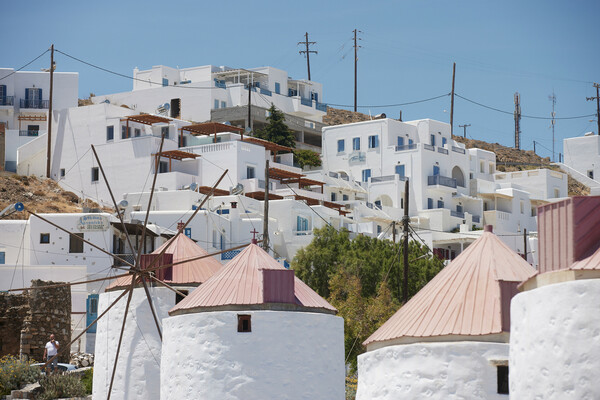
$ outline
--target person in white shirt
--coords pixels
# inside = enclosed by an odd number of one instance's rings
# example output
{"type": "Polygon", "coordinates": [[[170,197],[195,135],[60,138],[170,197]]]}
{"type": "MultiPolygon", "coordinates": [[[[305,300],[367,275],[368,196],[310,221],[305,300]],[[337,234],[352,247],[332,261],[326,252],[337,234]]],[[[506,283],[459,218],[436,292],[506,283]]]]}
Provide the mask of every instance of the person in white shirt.
{"type": "MultiPolygon", "coordinates": [[[[43,357],[45,361],[49,360],[57,354],[60,347],[59,342],[55,340],[54,334],[50,334],[50,341],[46,343],[43,357]]],[[[49,365],[52,372],[54,372],[57,368],[58,360],[57,356],[49,365]]]]}

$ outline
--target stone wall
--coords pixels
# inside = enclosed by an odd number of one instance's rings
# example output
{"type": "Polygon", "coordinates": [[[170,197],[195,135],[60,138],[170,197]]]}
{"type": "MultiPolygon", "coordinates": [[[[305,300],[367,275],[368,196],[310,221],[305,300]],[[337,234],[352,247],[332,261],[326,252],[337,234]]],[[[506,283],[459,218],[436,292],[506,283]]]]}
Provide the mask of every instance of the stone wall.
{"type": "MultiPolygon", "coordinates": [[[[70,286],[25,291],[23,294],[0,294],[0,355],[20,355],[25,359],[42,361],[45,345],[52,333],[62,346],[68,345],[71,340],[71,297],[70,286]]],[[[32,287],[37,287],[58,284],[56,282],[33,280],[32,287]]],[[[70,354],[67,352],[59,357],[59,362],[68,362],[70,354]]]]}
{"type": "Polygon", "coordinates": [[[0,356],[11,355],[18,355],[20,351],[20,336],[24,320],[29,311],[28,295],[19,294],[0,293],[0,356]]]}

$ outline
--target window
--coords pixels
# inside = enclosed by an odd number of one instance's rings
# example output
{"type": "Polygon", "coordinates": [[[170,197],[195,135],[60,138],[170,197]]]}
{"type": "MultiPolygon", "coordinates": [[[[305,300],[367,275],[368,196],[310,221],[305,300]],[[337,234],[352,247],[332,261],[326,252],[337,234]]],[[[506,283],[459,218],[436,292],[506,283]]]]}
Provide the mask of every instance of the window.
{"type": "Polygon", "coordinates": [[[212,246],[213,248],[217,248],[217,243],[218,245],[217,238],[217,231],[215,230],[213,230],[212,235],[212,246]]]}
{"type": "Polygon", "coordinates": [[[251,316],[249,315],[238,315],[238,332],[244,333],[245,332],[251,332],[251,316]]]}
{"type": "Polygon", "coordinates": [[[25,108],[36,108],[42,105],[42,88],[25,88],[25,108]]]}
{"type": "Polygon", "coordinates": [[[368,181],[371,176],[371,169],[365,169],[363,170],[362,171],[362,182],[368,182],[368,181]]]}
{"type": "Polygon", "coordinates": [[[226,108],[226,102],[225,101],[221,101],[221,108],[226,108]]]}
{"type": "Polygon", "coordinates": [[[5,263],[5,251],[0,251],[0,265],[6,264],[5,263]]]}
{"type": "Polygon", "coordinates": [[[337,200],[337,196],[335,192],[332,192],[331,195],[331,201],[334,202],[337,200]]]}
{"type": "Polygon", "coordinates": [[[399,137],[401,136],[397,137],[397,145],[399,146],[403,146],[404,144],[404,137],[399,137]]]}
{"type": "Polygon", "coordinates": [[[442,147],[445,147],[446,143],[447,143],[447,139],[444,137],[442,137],[442,147]]]}
{"type": "Polygon", "coordinates": [[[409,145],[413,144],[415,142],[411,139],[409,139],[408,142],[409,145]]]}
{"type": "Polygon", "coordinates": [[[176,293],[175,298],[175,303],[177,304],[180,302],[188,295],[189,291],[187,290],[183,290],[179,289],[178,292],[180,293],[176,293]]]}
{"type": "Polygon", "coordinates": [[[218,109],[219,107],[219,100],[215,99],[214,102],[214,109],[218,109]]]}
{"type": "Polygon", "coordinates": [[[349,199],[348,195],[345,194],[344,193],[342,197],[343,201],[347,201],[349,199]]]}
{"type": "Polygon", "coordinates": [[[169,137],[169,126],[163,126],[165,127],[161,127],[161,136],[164,136],[165,139],[168,139],[169,137]]]}
{"type": "Polygon", "coordinates": [[[405,165],[396,165],[395,168],[395,174],[399,175],[399,176],[403,177],[407,176],[405,174],[405,165]]]}
{"type": "Polygon", "coordinates": [[[160,161],[159,164],[159,173],[165,173],[169,172],[169,166],[167,161],[160,161]]]}
{"type": "Polygon", "coordinates": [[[509,366],[497,366],[497,394],[509,394],[509,366]]]}
{"type": "Polygon", "coordinates": [[[520,213],[523,214],[524,214],[524,203],[522,199],[520,202],[520,213]]]}
{"type": "Polygon", "coordinates": [[[377,234],[380,234],[382,232],[382,228],[381,225],[377,225],[377,234]]]}
{"type": "Polygon", "coordinates": [[[463,212],[463,208],[462,205],[457,205],[456,208],[456,212],[460,214],[464,213],[463,212]]]}
{"type": "Polygon", "coordinates": [[[534,217],[537,215],[536,208],[537,207],[531,207],[531,216],[534,217]]]}
{"type": "Polygon", "coordinates": [[[185,236],[186,236],[191,239],[191,228],[185,228],[184,231],[185,236]]]}
{"type": "Polygon", "coordinates": [[[381,200],[376,200],[374,203],[374,204],[376,208],[381,210],[382,208],[381,200]]]}
{"type": "Polygon", "coordinates": [[[140,137],[141,135],[141,129],[139,128],[135,128],[134,131],[134,137],[140,137]]]}
{"type": "Polygon", "coordinates": [[[60,171],[60,175],[61,179],[63,177],[65,177],[65,173],[66,173],[64,168],[61,168],[60,171]]]}
{"type": "Polygon", "coordinates": [[[489,174],[493,174],[494,172],[494,163],[490,162],[489,165],[489,174]]]}
{"type": "Polygon", "coordinates": [[[276,94],[280,94],[280,84],[279,82],[275,82],[275,92],[276,94]]]}
{"type": "Polygon", "coordinates": [[[442,200],[438,200],[437,203],[437,208],[444,208],[444,202],[442,200]]]}
{"type": "Polygon", "coordinates": [[[91,181],[94,182],[98,182],[99,180],[99,168],[97,167],[92,167],[91,172],[91,181]]]}
{"type": "Polygon", "coordinates": [[[225,237],[223,234],[219,234],[220,238],[220,245],[219,249],[221,250],[225,250],[226,246],[226,242],[225,237]]]}
{"type": "Polygon", "coordinates": [[[297,216],[297,225],[296,230],[299,232],[305,232],[310,230],[308,218],[300,216],[297,216]]]}
{"type": "Polygon", "coordinates": [[[370,149],[379,147],[379,139],[377,135],[373,135],[368,137],[368,146],[370,149]]]}
{"type": "Polygon", "coordinates": [[[122,139],[126,139],[130,137],[131,135],[131,127],[123,126],[122,127],[122,139]]]}
{"type": "Polygon", "coordinates": [[[83,233],[75,233],[69,235],[69,253],[83,253],[83,246],[84,242],[81,239],[85,238],[83,233]]]}
{"type": "Polygon", "coordinates": [[[254,179],[255,177],[255,168],[252,166],[247,166],[246,171],[246,179],[254,179]]]}
{"type": "Polygon", "coordinates": [[[162,86],[164,87],[169,86],[169,82],[167,78],[162,78],[162,86]]]}
{"type": "Polygon", "coordinates": [[[341,139],[337,141],[337,149],[338,153],[344,152],[345,148],[345,140],[343,139],[341,139]]]}
{"type": "Polygon", "coordinates": [[[434,134],[430,134],[430,144],[431,146],[435,146],[435,136],[434,134]]]}
{"type": "Polygon", "coordinates": [[[485,173],[484,162],[485,161],[480,161],[480,173],[485,173]]]}
{"type": "Polygon", "coordinates": [[[594,179],[594,171],[592,170],[588,170],[587,172],[587,176],[591,179],[594,179]]]}
{"type": "Polygon", "coordinates": [[[555,198],[559,198],[560,196],[560,189],[558,188],[554,188],[554,196],[555,198]]]}
{"type": "Polygon", "coordinates": [[[175,98],[170,100],[170,117],[173,118],[180,118],[181,102],[180,98],[175,98]]]}
{"type": "Polygon", "coordinates": [[[110,141],[114,140],[114,126],[107,126],[106,131],[106,140],[108,141],[110,141]]]}
{"type": "Polygon", "coordinates": [[[27,135],[30,136],[38,136],[39,132],[39,125],[28,125],[27,132],[28,132],[27,135]]]}
{"type": "Polygon", "coordinates": [[[50,242],[50,234],[48,233],[41,233],[40,236],[40,244],[49,244],[50,242]]]}
{"type": "Polygon", "coordinates": [[[6,85],[0,85],[0,105],[7,105],[6,102],[7,93],[6,90],[6,85]]]}
{"type": "Polygon", "coordinates": [[[433,209],[433,199],[431,198],[427,198],[427,209],[433,209]]]}
{"type": "Polygon", "coordinates": [[[357,151],[360,150],[360,138],[358,137],[354,137],[352,141],[353,147],[353,151],[357,151]]]}

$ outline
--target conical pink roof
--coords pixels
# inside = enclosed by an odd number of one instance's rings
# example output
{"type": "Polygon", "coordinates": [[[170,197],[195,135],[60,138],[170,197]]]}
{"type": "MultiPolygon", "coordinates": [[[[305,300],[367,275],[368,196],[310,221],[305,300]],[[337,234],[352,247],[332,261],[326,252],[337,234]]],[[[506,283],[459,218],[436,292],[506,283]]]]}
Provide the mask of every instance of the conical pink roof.
{"type": "Polygon", "coordinates": [[[598,248],[592,255],[586,258],[579,261],[574,262],[569,268],[571,270],[600,270],[600,248],[598,248]]]}
{"type": "MultiPolygon", "coordinates": [[[[289,271],[256,244],[251,244],[201,286],[196,289],[169,311],[170,315],[211,308],[225,306],[252,306],[270,303],[264,298],[264,277],[265,271],[289,271]]],[[[290,281],[289,289],[293,291],[293,302],[299,306],[336,312],[337,310],[299,279],[293,276],[293,289],[290,281]]],[[[293,270],[288,272],[293,274],[293,270]]]]}
{"type": "Polygon", "coordinates": [[[421,338],[454,335],[463,336],[484,335],[501,333],[503,329],[501,298],[501,281],[518,282],[524,281],[534,274],[536,270],[491,232],[484,232],[481,237],[474,242],[452,262],[445,268],[363,343],[365,345],[375,342],[381,342],[404,338],[421,338]]]}
{"type": "MultiPolygon", "coordinates": [[[[164,282],[171,284],[202,284],[220,269],[222,269],[222,265],[213,257],[208,257],[201,259],[192,261],[176,265],[172,267],[172,279],[164,282]]],[[[210,254],[199,246],[191,239],[181,234],[168,241],[150,254],[160,254],[163,249],[171,242],[173,242],[164,253],[168,254],[173,254],[173,263],[177,263],[186,260],[210,254]]],[[[131,276],[115,279],[107,288],[107,290],[129,286],[131,283],[131,276]]]]}

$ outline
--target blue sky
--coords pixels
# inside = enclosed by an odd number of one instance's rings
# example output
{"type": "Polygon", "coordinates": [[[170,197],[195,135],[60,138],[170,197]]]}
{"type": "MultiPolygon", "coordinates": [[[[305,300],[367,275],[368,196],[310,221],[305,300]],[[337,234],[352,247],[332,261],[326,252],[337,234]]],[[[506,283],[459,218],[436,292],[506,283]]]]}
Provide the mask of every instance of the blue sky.
{"type": "MultiPolygon", "coordinates": [[[[353,70],[352,29],[362,30],[358,66],[358,106],[372,106],[403,103],[429,98],[450,92],[453,61],[457,63],[456,93],[489,106],[510,112],[514,109],[513,94],[519,91],[523,115],[550,117],[552,105],[547,96],[555,92],[557,118],[595,114],[595,104],[585,99],[596,95],[591,83],[600,81],[600,52],[597,17],[600,13],[600,2],[592,0],[574,1],[447,1],[411,0],[378,2],[352,1],[147,1],[135,2],[107,0],[102,2],[72,1],[51,1],[7,2],[2,8],[4,32],[10,32],[0,44],[0,66],[17,68],[33,59],[53,43],[57,49],[94,64],[129,75],[134,67],[145,69],[158,64],[183,67],[211,64],[245,68],[268,65],[286,70],[295,78],[306,78],[306,63],[297,44],[307,31],[319,54],[311,56],[311,78],[324,84],[324,103],[353,105],[353,70]]],[[[455,133],[463,133],[458,124],[471,124],[466,133],[473,138],[511,146],[515,143],[513,116],[482,108],[457,97],[455,101],[455,133]]],[[[80,72],[79,97],[131,90],[130,80],[100,71],[57,54],[57,70],[80,72]]],[[[404,119],[430,118],[449,122],[450,98],[444,97],[437,100],[399,107],[361,107],[359,111],[374,114],[384,112],[395,119],[402,108],[404,119]]],[[[534,140],[538,142],[538,155],[551,156],[552,136],[549,120],[522,118],[522,148],[532,149],[534,140]]],[[[556,124],[556,152],[562,151],[562,139],[597,130],[594,116],[570,120],[558,120],[556,124]]],[[[48,68],[49,58],[47,54],[26,69],[48,68]]]]}

